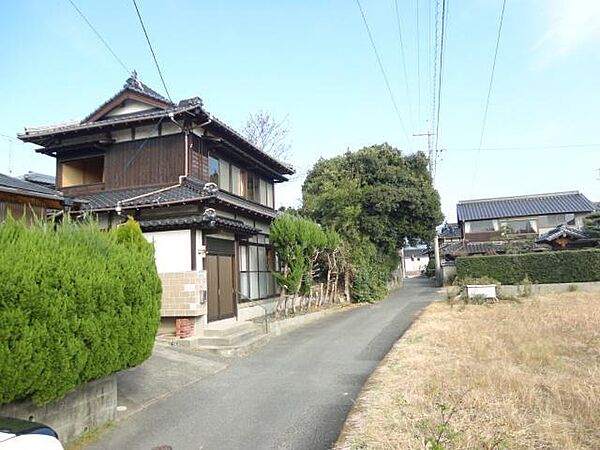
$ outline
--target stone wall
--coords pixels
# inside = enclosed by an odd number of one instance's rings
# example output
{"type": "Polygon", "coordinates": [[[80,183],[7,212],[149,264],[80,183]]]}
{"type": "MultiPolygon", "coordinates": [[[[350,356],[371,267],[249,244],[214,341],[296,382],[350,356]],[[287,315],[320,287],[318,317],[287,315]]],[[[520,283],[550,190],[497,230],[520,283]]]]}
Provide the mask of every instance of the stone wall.
{"type": "Polygon", "coordinates": [[[115,374],[110,376],[81,385],[59,400],[51,402],[41,407],[37,407],[29,400],[15,402],[0,406],[0,415],[38,422],[51,426],[58,434],[61,442],[65,443],[85,432],[101,426],[115,419],[117,403],[117,380],[115,374]]]}

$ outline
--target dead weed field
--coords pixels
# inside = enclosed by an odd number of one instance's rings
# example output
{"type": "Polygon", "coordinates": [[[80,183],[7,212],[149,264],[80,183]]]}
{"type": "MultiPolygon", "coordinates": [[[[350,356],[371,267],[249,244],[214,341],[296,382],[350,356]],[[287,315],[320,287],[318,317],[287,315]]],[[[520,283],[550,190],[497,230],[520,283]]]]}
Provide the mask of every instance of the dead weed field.
{"type": "Polygon", "coordinates": [[[435,450],[466,449],[600,449],[600,294],[571,292],[513,302],[503,302],[490,305],[449,305],[446,301],[432,304],[394,347],[370,379],[351,413],[337,445],[337,449],[431,449],[435,450]]]}

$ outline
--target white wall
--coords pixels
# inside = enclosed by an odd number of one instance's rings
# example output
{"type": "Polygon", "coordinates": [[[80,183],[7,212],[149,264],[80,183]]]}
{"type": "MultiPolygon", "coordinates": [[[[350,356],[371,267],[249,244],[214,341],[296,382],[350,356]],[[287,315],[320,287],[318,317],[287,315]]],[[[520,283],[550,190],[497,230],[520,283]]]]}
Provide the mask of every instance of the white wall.
{"type": "Polygon", "coordinates": [[[405,265],[406,273],[415,273],[420,272],[425,269],[429,261],[429,257],[426,255],[422,255],[418,257],[416,255],[412,261],[410,257],[405,257],[405,265]]]}
{"type": "Polygon", "coordinates": [[[163,273],[191,271],[191,230],[174,230],[172,231],[150,232],[143,233],[145,238],[151,243],[153,243],[155,248],[155,258],[158,272],[163,273]]]}

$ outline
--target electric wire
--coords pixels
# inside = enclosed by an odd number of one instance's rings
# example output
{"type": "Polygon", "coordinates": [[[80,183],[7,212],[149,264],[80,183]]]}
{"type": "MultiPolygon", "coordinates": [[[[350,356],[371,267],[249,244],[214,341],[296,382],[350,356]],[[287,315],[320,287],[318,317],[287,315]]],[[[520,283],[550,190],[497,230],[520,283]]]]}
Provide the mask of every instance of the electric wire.
{"type": "MultiPolygon", "coordinates": [[[[488,112],[492,89],[500,41],[507,0],[503,0],[499,21],[492,67],[488,88],[481,129],[478,148],[482,146],[483,142],[487,119],[488,112]]],[[[476,157],[471,186],[471,192],[472,192],[476,179],[480,154],[480,152],[478,152],[476,157]]]]}
{"type": "Polygon", "coordinates": [[[155,126],[146,138],[140,144],[134,152],[131,157],[123,167],[123,169],[114,176],[113,179],[115,183],[119,181],[122,176],[128,171],[130,167],[140,154],[142,149],[145,147],[149,140],[158,129],[165,118],[165,116],[161,116],[159,120],[155,126]]]}
{"type": "Polygon", "coordinates": [[[117,55],[106,41],[92,24],[78,7],[73,0],[68,0],[69,2],[88,26],[95,34],[112,55],[115,59],[128,74],[132,73],[128,68],[123,62],[117,55]]]}
{"type": "Polygon", "coordinates": [[[417,84],[418,100],[417,117],[417,121],[420,122],[421,114],[421,87],[420,64],[420,34],[419,11],[419,0],[416,0],[416,47],[417,53],[416,51],[417,59],[417,84]]]}
{"type": "Polygon", "coordinates": [[[362,7],[359,0],[355,0],[360,11],[368,36],[375,55],[386,86],[395,111],[405,137],[410,149],[412,150],[411,142],[409,138],[396,101],[392,90],[386,73],[378,51],[376,46],[369,26],[365,15],[362,7]]]}
{"type": "Polygon", "coordinates": [[[441,24],[440,39],[439,64],[437,88],[437,99],[436,112],[435,131],[434,160],[432,166],[432,177],[435,178],[437,159],[440,151],[439,146],[439,127],[440,121],[441,101],[444,57],[445,41],[447,22],[447,0],[442,0],[441,24]]]}
{"type": "Polygon", "coordinates": [[[132,0],[144,34],[152,55],[156,67],[162,83],[162,84],[168,97],[172,104],[173,102],[166,84],[161,70],[155,53],[150,40],[143,20],[137,4],[136,0],[132,0]]]}
{"type": "Polygon", "coordinates": [[[8,135],[1,133],[0,132],[0,137],[2,137],[8,140],[19,143],[21,143],[23,142],[19,140],[8,135]]]}
{"type": "Polygon", "coordinates": [[[595,150],[600,148],[600,143],[595,144],[575,144],[553,145],[526,146],[508,147],[484,147],[462,148],[450,148],[444,149],[449,152],[464,151],[525,151],[548,150],[573,149],[588,150],[595,150]]]}
{"type": "Polygon", "coordinates": [[[408,72],[406,66],[406,61],[404,49],[402,33],[400,17],[400,13],[398,5],[398,0],[394,0],[395,12],[400,46],[401,58],[402,65],[404,77],[404,81],[409,112],[410,117],[412,118],[412,105],[408,80],[408,72]]]}

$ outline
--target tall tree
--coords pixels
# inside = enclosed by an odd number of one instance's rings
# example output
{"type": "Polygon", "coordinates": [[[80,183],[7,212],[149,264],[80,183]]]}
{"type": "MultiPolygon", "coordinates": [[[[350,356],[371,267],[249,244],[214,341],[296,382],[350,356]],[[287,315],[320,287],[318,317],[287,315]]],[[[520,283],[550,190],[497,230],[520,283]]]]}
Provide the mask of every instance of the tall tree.
{"type": "Polygon", "coordinates": [[[276,159],[285,160],[289,157],[290,144],[289,143],[289,130],[285,124],[286,119],[279,121],[275,119],[272,115],[264,111],[259,111],[253,114],[250,114],[242,130],[242,132],[247,139],[258,148],[276,159]]]}
{"type": "Polygon", "coordinates": [[[325,226],[331,226],[349,241],[365,235],[384,255],[394,255],[397,249],[403,246],[405,241],[432,240],[435,228],[443,219],[440,206],[440,199],[427,169],[428,159],[422,152],[405,156],[397,149],[387,144],[369,146],[328,160],[320,159],[308,174],[303,186],[303,213],[325,226]]]}

